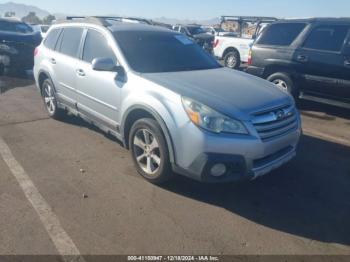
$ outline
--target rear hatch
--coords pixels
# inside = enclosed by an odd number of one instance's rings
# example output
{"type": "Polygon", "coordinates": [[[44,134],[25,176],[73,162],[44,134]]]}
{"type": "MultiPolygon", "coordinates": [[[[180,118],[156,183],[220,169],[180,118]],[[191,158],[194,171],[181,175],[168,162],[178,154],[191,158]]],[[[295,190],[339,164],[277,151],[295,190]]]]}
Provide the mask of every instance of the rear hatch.
{"type": "Polygon", "coordinates": [[[11,57],[11,64],[22,64],[26,67],[33,65],[33,56],[34,50],[36,46],[40,45],[42,38],[39,32],[26,33],[26,34],[3,31],[2,32],[0,28],[0,43],[11,47],[17,51],[8,53],[6,50],[0,50],[0,55],[7,55],[11,57]]]}

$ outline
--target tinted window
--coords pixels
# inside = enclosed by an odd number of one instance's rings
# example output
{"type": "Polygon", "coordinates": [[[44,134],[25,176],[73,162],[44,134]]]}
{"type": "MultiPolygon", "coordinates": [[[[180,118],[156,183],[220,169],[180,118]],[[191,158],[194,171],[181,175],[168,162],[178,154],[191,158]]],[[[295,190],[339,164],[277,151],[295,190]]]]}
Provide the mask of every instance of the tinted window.
{"type": "Polygon", "coordinates": [[[280,23],[276,24],[273,24],[268,27],[264,32],[258,42],[258,44],[264,45],[285,46],[289,46],[298,36],[302,31],[305,28],[306,24],[302,23],[280,23]]]}
{"type": "Polygon", "coordinates": [[[65,28],[63,32],[63,36],[60,48],[60,52],[69,56],[73,57],[77,57],[83,31],[83,29],[77,28],[65,28]]]}
{"type": "Polygon", "coordinates": [[[130,66],[136,71],[144,73],[185,71],[209,69],[221,67],[214,58],[209,55],[201,48],[183,35],[169,32],[135,31],[120,31],[114,33],[116,39],[120,47],[130,66]]]}
{"type": "Polygon", "coordinates": [[[312,31],[305,42],[304,47],[307,48],[328,51],[341,51],[342,48],[349,29],[349,26],[335,25],[333,26],[321,26],[314,29],[312,31]]]}
{"type": "Polygon", "coordinates": [[[48,35],[44,43],[45,46],[50,49],[54,50],[58,39],[61,31],[61,29],[55,29],[51,31],[48,35]]]}
{"type": "Polygon", "coordinates": [[[19,33],[32,33],[33,31],[33,29],[28,25],[24,23],[8,21],[0,21],[0,31],[12,32],[19,33]]]}
{"type": "Polygon", "coordinates": [[[108,44],[107,41],[103,35],[98,32],[94,30],[89,30],[87,34],[84,46],[83,59],[85,61],[90,63],[96,58],[111,58],[115,60],[115,56],[112,50],[108,44]]]}

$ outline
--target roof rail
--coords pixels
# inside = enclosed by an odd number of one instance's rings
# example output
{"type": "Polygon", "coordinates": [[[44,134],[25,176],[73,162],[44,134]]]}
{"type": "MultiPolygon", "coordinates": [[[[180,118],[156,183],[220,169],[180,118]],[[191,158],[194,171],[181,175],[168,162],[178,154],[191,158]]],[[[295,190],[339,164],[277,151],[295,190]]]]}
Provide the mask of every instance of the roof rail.
{"type": "Polygon", "coordinates": [[[107,27],[112,25],[111,21],[120,22],[135,22],[142,23],[150,25],[153,25],[153,22],[151,20],[143,19],[144,18],[128,17],[108,16],[68,16],[64,19],[56,22],[56,23],[81,22],[97,24],[102,26],[107,27]]]}

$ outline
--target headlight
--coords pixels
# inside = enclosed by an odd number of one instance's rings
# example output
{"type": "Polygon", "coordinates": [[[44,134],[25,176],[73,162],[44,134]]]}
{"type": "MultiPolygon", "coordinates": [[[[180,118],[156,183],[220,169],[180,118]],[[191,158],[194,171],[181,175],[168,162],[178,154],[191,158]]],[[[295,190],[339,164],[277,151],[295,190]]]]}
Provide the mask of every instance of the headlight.
{"type": "Polygon", "coordinates": [[[182,101],[184,108],[187,113],[189,118],[195,125],[211,132],[218,133],[248,134],[248,132],[244,125],[240,121],[232,119],[223,115],[208,107],[201,103],[195,101],[191,99],[183,97],[182,101]]]}

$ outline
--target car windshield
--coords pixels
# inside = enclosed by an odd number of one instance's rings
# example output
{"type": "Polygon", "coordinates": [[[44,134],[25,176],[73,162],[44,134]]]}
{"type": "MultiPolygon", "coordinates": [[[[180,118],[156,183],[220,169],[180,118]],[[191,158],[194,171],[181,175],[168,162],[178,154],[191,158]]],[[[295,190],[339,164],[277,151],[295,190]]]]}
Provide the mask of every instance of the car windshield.
{"type": "Polygon", "coordinates": [[[202,34],[202,33],[206,33],[206,32],[203,28],[199,27],[187,27],[187,28],[191,35],[202,34]]]}
{"type": "Polygon", "coordinates": [[[33,31],[33,29],[28,25],[24,23],[19,22],[5,21],[0,21],[0,31],[12,32],[19,33],[32,33],[33,31]]]}
{"type": "Polygon", "coordinates": [[[142,73],[153,73],[168,72],[187,71],[212,69],[221,67],[217,61],[200,47],[182,34],[175,34],[171,32],[139,31],[116,31],[114,35],[126,59],[133,70],[142,73]]]}

